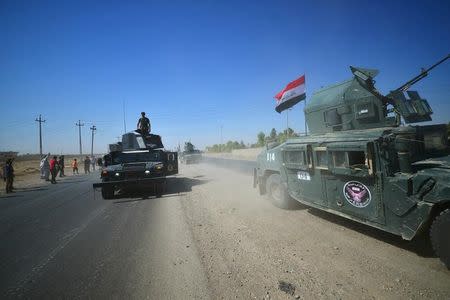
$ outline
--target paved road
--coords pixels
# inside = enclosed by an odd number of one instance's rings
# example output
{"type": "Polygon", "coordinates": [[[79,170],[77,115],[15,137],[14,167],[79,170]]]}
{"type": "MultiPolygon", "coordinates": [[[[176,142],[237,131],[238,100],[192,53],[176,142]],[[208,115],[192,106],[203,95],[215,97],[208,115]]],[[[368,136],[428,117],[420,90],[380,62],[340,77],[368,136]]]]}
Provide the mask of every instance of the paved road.
{"type": "Polygon", "coordinates": [[[97,179],[97,175],[71,177],[55,185],[19,192],[10,197],[0,199],[0,261],[1,269],[0,290],[5,297],[58,298],[130,298],[142,299],[150,296],[154,299],[171,298],[209,298],[205,277],[195,249],[188,227],[184,222],[179,200],[190,190],[189,180],[173,179],[169,194],[159,199],[137,197],[116,199],[112,201],[103,201],[99,193],[93,194],[92,183],[97,179]],[[180,264],[174,265],[174,260],[180,260],[180,264]]]}
{"type": "Polygon", "coordinates": [[[250,176],[206,164],[182,166],[179,177],[170,179],[168,193],[160,199],[137,194],[106,201],[90,188],[98,175],[70,177],[57,184],[19,192],[11,196],[0,198],[0,297],[5,298],[112,298],[155,299],[280,298],[291,299],[294,295],[304,299],[317,298],[389,298],[393,299],[450,298],[450,272],[426,249],[420,249],[391,235],[315,210],[304,208],[293,211],[280,210],[274,207],[252,189],[250,176]]]}

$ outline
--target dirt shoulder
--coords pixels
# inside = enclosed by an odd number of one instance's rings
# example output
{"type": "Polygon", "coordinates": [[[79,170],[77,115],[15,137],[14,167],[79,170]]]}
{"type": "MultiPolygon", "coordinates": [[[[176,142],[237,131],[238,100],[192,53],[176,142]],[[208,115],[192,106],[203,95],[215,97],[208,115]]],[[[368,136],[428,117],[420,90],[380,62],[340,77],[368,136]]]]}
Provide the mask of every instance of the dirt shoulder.
{"type": "Polygon", "coordinates": [[[204,153],[205,156],[210,157],[223,158],[230,159],[245,160],[256,161],[257,157],[261,152],[263,148],[252,148],[250,149],[246,149],[232,150],[232,152],[228,153],[204,153]]]}
{"type": "Polygon", "coordinates": [[[276,299],[292,299],[296,296],[302,299],[424,299],[450,299],[450,273],[429,250],[418,247],[397,237],[342,218],[305,207],[298,210],[289,211],[276,208],[251,187],[251,178],[236,172],[205,164],[182,166],[181,175],[197,180],[191,192],[185,195],[182,204],[205,270],[213,298],[276,299]]]}
{"type": "MultiPolygon", "coordinates": [[[[15,173],[14,182],[14,188],[18,191],[30,189],[43,186],[51,183],[44,180],[40,178],[40,160],[38,159],[22,160],[18,159],[14,161],[13,165],[15,173]]],[[[76,156],[68,156],[65,160],[65,175],[69,177],[72,176],[72,172],[71,163],[72,159],[75,158],[80,161],[83,160],[76,156]]],[[[0,180],[0,195],[5,195],[5,182],[2,180],[0,180]]],[[[81,163],[79,163],[79,170],[80,174],[84,173],[83,168],[81,163]]],[[[57,180],[63,180],[62,179],[58,174],[57,180]]]]}

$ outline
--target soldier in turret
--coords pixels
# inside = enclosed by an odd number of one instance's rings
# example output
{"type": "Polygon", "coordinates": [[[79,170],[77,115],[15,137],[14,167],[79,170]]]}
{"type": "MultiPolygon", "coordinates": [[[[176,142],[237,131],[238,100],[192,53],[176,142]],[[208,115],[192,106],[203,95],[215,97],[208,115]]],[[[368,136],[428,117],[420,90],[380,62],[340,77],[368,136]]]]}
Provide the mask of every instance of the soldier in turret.
{"type": "Polygon", "coordinates": [[[141,117],[138,121],[137,125],[137,129],[139,129],[143,135],[147,135],[149,134],[151,130],[151,126],[150,121],[145,115],[145,112],[141,112],[141,117]]]}

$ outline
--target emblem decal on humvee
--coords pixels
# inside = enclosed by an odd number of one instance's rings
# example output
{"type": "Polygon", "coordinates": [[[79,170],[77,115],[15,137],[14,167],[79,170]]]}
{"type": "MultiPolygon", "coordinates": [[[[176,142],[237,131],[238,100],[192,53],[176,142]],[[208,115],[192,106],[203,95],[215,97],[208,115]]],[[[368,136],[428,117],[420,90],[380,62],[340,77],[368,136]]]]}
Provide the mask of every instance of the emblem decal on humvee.
{"type": "Polygon", "coordinates": [[[344,185],[343,189],[343,193],[346,200],[352,205],[359,208],[363,208],[370,204],[371,199],[371,195],[370,191],[364,184],[357,181],[349,181],[344,185]]]}

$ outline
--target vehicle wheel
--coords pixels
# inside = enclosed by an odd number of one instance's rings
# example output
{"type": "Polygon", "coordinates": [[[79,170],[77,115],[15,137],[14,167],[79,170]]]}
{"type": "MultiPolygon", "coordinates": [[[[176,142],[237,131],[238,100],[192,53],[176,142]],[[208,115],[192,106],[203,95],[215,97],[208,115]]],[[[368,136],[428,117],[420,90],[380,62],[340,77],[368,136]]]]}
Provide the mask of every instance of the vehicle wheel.
{"type": "Polygon", "coordinates": [[[101,190],[101,192],[103,199],[112,199],[114,196],[114,188],[110,187],[102,187],[101,190]]]}
{"type": "Polygon", "coordinates": [[[447,267],[450,270],[450,240],[448,237],[450,230],[450,209],[445,209],[440,215],[436,217],[431,226],[430,231],[430,238],[433,249],[435,253],[447,267]]]}
{"type": "Polygon", "coordinates": [[[281,176],[278,174],[273,174],[269,176],[266,182],[266,186],[267,194],[270,199],[273,203],[276,206],[283,209],[293,209],[297,207],[298,203],[293,199],[289,195],[286,187],[281,181],[281,176]]]}
{"type": "Polygon", "coordinates": [[[156,189],[155,193],[157,198],[161,198],[165,191],[165,182],[161,183],[156,184],[155,189],[156,189]]]}

